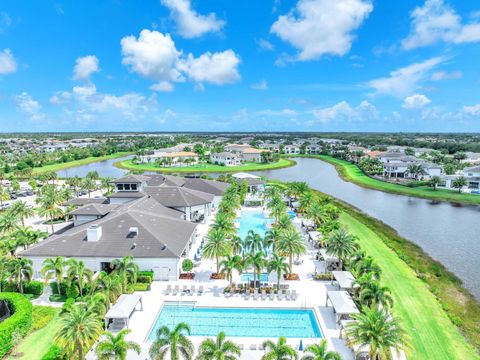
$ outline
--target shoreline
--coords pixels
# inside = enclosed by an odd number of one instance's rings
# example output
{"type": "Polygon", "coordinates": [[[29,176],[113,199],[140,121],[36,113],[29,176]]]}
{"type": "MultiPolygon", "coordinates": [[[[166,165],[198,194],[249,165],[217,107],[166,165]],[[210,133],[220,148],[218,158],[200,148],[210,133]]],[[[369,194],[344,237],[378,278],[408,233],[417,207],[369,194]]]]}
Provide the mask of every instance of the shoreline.
{"type": "Polygon", "coordinates": [[[131,160],[118,161],[113,164],[114,167],[131,171],[139,171],[144,172],[149,171],[163,173],[232,173],[246,171],[251,172],[269,170],[273,170],[296,166],[296,161],[289,159],[281,158],[279,162],[268,164],[262,164],[242,165],[229,167],[214,165],[214,169],[193,169],[189,167],[166,168],[142,167],[142,165],[125,164],[131,160]]]}
{"type": "Polygon", "coordinates": [[[344,160],[338,159],[325,155],[288,155],[288,157],[311,158],[326,162],[332,165],[336,168],[337,172],[342,179],[362,187],[375,190],[404,196],[408,196],[426,199],[434,201],[448,202],[457,204],[474,205],[480,205],[480,195],[465,194],[443,189],[434,190],[430,189],[409,187],[399,184],[394,184],[390,183],[370,177],[363,172],[357,165],[344,160]]]}

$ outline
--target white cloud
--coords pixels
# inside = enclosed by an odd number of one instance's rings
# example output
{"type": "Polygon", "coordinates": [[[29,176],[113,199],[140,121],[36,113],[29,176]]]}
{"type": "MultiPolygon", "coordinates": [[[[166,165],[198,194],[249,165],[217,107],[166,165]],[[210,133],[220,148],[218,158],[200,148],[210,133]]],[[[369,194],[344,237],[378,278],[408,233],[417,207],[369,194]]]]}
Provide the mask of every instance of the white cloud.
{"type": "Polygon", "coordinates": [[[311,111],[316,120],[322,123],[328,123],[334,121],[350,121],[369,120],[374,119],[378,117],[378,112],[375,106],[367,101],[363,101],[356,107],[352,107],[347,101],[342,101],[330,107],[315,109],[311,111]]]}
{"type": "Polygon", "coordinates": [[[57,91],[52,96],[49,101],[50,101],[51,104],[56,105],[60,105],[65,104],[70,102],[72,98],[72,93],[65,91],[57,91]]]}
{"type": "Polygon", "coordinates": [[[327,54],[343,56],[350,50],[352,43],[355,38],[353,31],[358,28],[373,10],[373,6],[370,0],[299,0],[295,8],[286,15],[282,15],[272,26],[270,31],[299,50],[296,60],[302,61],[315,59],[327,54]]]}
{"type": "Polygon", "coordinates": [[[25,114],[28,115],[31,120],[40,120],[46,117],[41,111],[42,107],[41,104],[30,95],[26,92],[22,92],[21,94],[14,96],[14,100],[18,109],[25,114]]]}
{"type": "Polygon", "coordinates": [[[476,104],[476,105],[469,106],[465,106],[463,107],[463,111],[467,114],[475,116],[480,116],[480,104],[476,104]]]}
{"type": "Polygon", "coordinates": [[[251,85],[251,88],[257,90],[267,90],[268,88],[268,84],[266,80],[264,79],[259,82],[260,83],[255,83],[251,85]]]}
{"type": "Polygon", "coordinates": [[[419,83],[427,78],[431,71],[437,66],[442,63],[443,58],[439,57],[435,57],[419,63],[415,63],[391,72],[389,77],[380,78],[372,80],[367,83],[368,86],[375,90],[376,94],[385,94],[402,97],[412,93],[416,89],[419,87],[419,83]]]}
{"type": "Polygon", "coordinates": [[[422,94],[415,94],[405,98],[403,102],[402,107],[406,109],[418,109],[422,108],[431,103],[431,101],[429,98],[422,94]]]}
{"type": "Polygon", "coordinates": [[[152,79],[161,82],[182,81],[182,77],[176,66],[180,53],[176,48],[174,42],[169,34],[165,35],[157,31],[152,31],[145,29],[141,31],[138,39],[134,36],[127,36],[121,39],[121,45],[123,57],[122,63],[130,68],[130,70],[146,78],[152,79]]]}
{"type": "Polygon", "coordinates": [[[447,72],[443,71],[437,71],[432,74],[431,79],[433,81],[452,80],[460,79],[463,77],[463,73],[460,71],[447,72]]]}
{"type": "Polygon", "coordinates": [[[221,30],[226,22],[217,19],[215,13],[211,13],[205,16],[197,13],[194,9],[193,11],[190,0],[161,0],[163,5],[169,8],[171,16],[176,23],[178,33],[185,38],[194,38],[199,37],[209,32],[216,32],[221,30]]]}
{"type": "Polygon", "coordinates": [[[17,71],[17,64],[13,54],[10,49],[5,49],[2,51],[0,51],[0,75],[2,75],[14,73],[17,71]]]}
{"type": "Polygon", "coordinates": [[[76,59],[76,63],[73,70],[73,80],[81,80],[86,81],[90,80],[92,74],[100,71],[99,66],[99,62],[98,58],[94,55],[87,55],[89,56],[80,57],[76,59]]]}
{"type": "Polygon", "coordinates": [[[441,0],[426,0],[423,6],[416,7],[411,14],[412,20],[410,34],[401,43],[403,49],[408,50],[431,45],[441,42],[457,44],[473,42],[480,42],[480,22],[473,22],[466,24],[462,24],[462,19],[453,8],[446,4],[441,0]]]}
{"type": "Polygon", "coordinates": [[[278,110],[267,109],[263,110],[261,110],[256,112],[255,115],[266,116],[277,116],[275,117],[281,116],[288,117],[292,117],[297,115],[297,111],[292,109],[286,108],[278,110]]]}
{"type": "Polygon", "coordinates": [[[75,86],[73,89],[73,94],[76,95],[83,97],[88,96],[94,95],[96,92],[96,86],[92,83],[90,83],[84,86],[75,86]]]}
{"type": "Polygon", "coordinates": [[[161,81],[151,86],[150,85],[150,89],[155,91],[162,92],[171,92],[174,90],[174,86],[171,82],[165,81],[161,81]]]}
{"type": "Polygon", "coordinates": [[[240,79],[240,75],[238,70],[238,66],[241,61],[235,52],[231,50],[226,50],[226,51],[214,53],[207,52],[196,58],[191,54],[189,54],[186,60],[181,61],[179,68],[183,70],[188,76],[191,79],[196,82],[201,83],[205,82],[220,85],[234,83],[240,79]]]}
{"type": "Polygon", "coordinates": [[[12,25],[12,21],[8,13],[4,11],[0,12],[0,34],[4,32],[5,32],[6,29],[12,25]]]}
{"type": "Polygon", "coordinates": [[[275,48],[275,46],[269,41],[265,39],[262,38],[256,41],[256,42],[260,48],[261,49],[267,51],[273,51],[275,48]]]}

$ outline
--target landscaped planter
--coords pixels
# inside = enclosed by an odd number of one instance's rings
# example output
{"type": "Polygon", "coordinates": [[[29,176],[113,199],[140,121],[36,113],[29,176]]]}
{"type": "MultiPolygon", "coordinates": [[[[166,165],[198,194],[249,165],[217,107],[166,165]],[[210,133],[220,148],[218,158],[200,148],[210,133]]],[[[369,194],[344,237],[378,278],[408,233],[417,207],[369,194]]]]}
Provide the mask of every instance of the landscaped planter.
{"type": "Polygon", "coordinates": [[[284,279],[288,281],[293,281],[298,280],[300,279],[298,274],[293,273],[288,275],[284,274],[284,279]]]}
{"type": "Polygon", "coordinates": [[[212,273],[210,277],[211,280],[224,280],[225,278],[225,274],[219,273],[212,273]]]}
{"type": "Polygon", "coordinates": [[[179,277],[179,279],[184,280],[193,280],[195,276],[195,273],[181,273],[179,277]]]}

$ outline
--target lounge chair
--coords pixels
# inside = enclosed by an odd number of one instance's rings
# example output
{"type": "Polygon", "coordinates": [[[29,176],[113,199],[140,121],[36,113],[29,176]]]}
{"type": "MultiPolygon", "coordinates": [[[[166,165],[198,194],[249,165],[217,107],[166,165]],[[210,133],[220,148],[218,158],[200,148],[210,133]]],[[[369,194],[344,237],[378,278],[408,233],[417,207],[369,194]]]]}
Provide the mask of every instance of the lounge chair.
{"type": "Polygon", "coordinates": [[[175,286],[173,290],[173,295],[177,295],[179,291],[179,285],[175,285],[175,286]]]}
{"type": "Polygon", "coordinates": [[[292,300],[297,300],[298,296],[298,295],[295,289],[292,289],[291,294],[292,300]]]}
{"type": "Polygon", "coordinates": [[[182,293],[185,294],[188,292],[188,286],[187,285],[183,285],[182,293]]]}
{"type": "Polygon", "coordinates": [[[247,289],[244,294],[244,300],[248,301],[250,297],[250,291],[247,289]]]}
{"type": "Polygon", "coordinates": [[[244,350],[244,344],[238,344],[238,346],[240,350],[244,350]]]}
{"type": "Polygon", "coordinates": [[[199,296],[203,295],[204,290],[204,286],[202,285],[200,285],[198,290],[198,294],[199,296]]]}
{"type": "Polygon", "coordinates": [[[285,292],[286,296],[286,300],[288,301],[292,299],[291,298],[290,290],[286,290],[285,292]]]}
{"type": "Polygon", "coordinates": [[[270,300],[274,300],[275,298],[275,294],[273,290],[273,288],[269,294],[269,298],[270,300]]]}
{"type": "Polygon", "coordinates": [[[251,344],[249,348],[251,350],[257,350],[257,345],[255,344],[251,344]]]}
{"type": "Polygon", "coordinates": [[[253,299],[255,300],[259,300],[257,299],[261,296],[260,295],[258,291],[258,289],[255,289],[254,292],[253,299]]]}
{"type": "Polygon", "coordinates": [[[283,300],[283,292],[284,291],[280,290],[277,292],[277,296],[279,301],[283,300]]]}
{"type": "Polygon", "coordinates": [[[189,296],[193,296],[195,292],[196,287],[194,286],[196,285],[192,285],[189,293],[189,296]]]}
{"type": "Polygon", "coordinates": [[[167,284],[167,286],[164,293],[166,295],[170,295],[171,291],[172,291],[172,287],[170,283],[168,286],[167,284]]]}
{"type": "Polygon", "coordinates": [[[261,291],[261,298],[262,300],[266,300],[267,296],[266,291],[267,290],[263,289],[261,291]]]}

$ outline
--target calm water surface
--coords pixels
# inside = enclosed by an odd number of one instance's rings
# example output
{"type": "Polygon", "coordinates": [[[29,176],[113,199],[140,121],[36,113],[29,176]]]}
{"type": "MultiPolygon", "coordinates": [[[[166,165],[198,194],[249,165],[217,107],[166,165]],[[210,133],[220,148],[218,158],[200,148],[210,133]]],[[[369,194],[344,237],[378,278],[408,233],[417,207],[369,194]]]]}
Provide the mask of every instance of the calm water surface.
{"type": "Polygon", "coordinates": [[[113,177],[111,178],[120,177],[128,172],[126,170],[114,167],[113,164],[115,163],[132,157],[131,155],[125,157],[114,159],[102,161],[84,165],[79,166],[57,171],[57,175],[61,178],[76,177],[74,176],[84,177],[88,172],[93,171],[97,171],[100,177],[113,177]]]}
{"type": "Polygon", "coordinates": [[[312,187],[349,203],[394,228],[402,236],[421,246],[426,252],[436,259],[463,280],[465,286],[480,300],[480,206],[456,205],[444,202],[438,203],[423,199],[407,197],[364,188],[342,180],[332,165],[315,159],[298,158],[296,166],[284,169],[256,172],[255,175],[264,175],[270,178],[286,181],[305,181],[312,187]]]}

